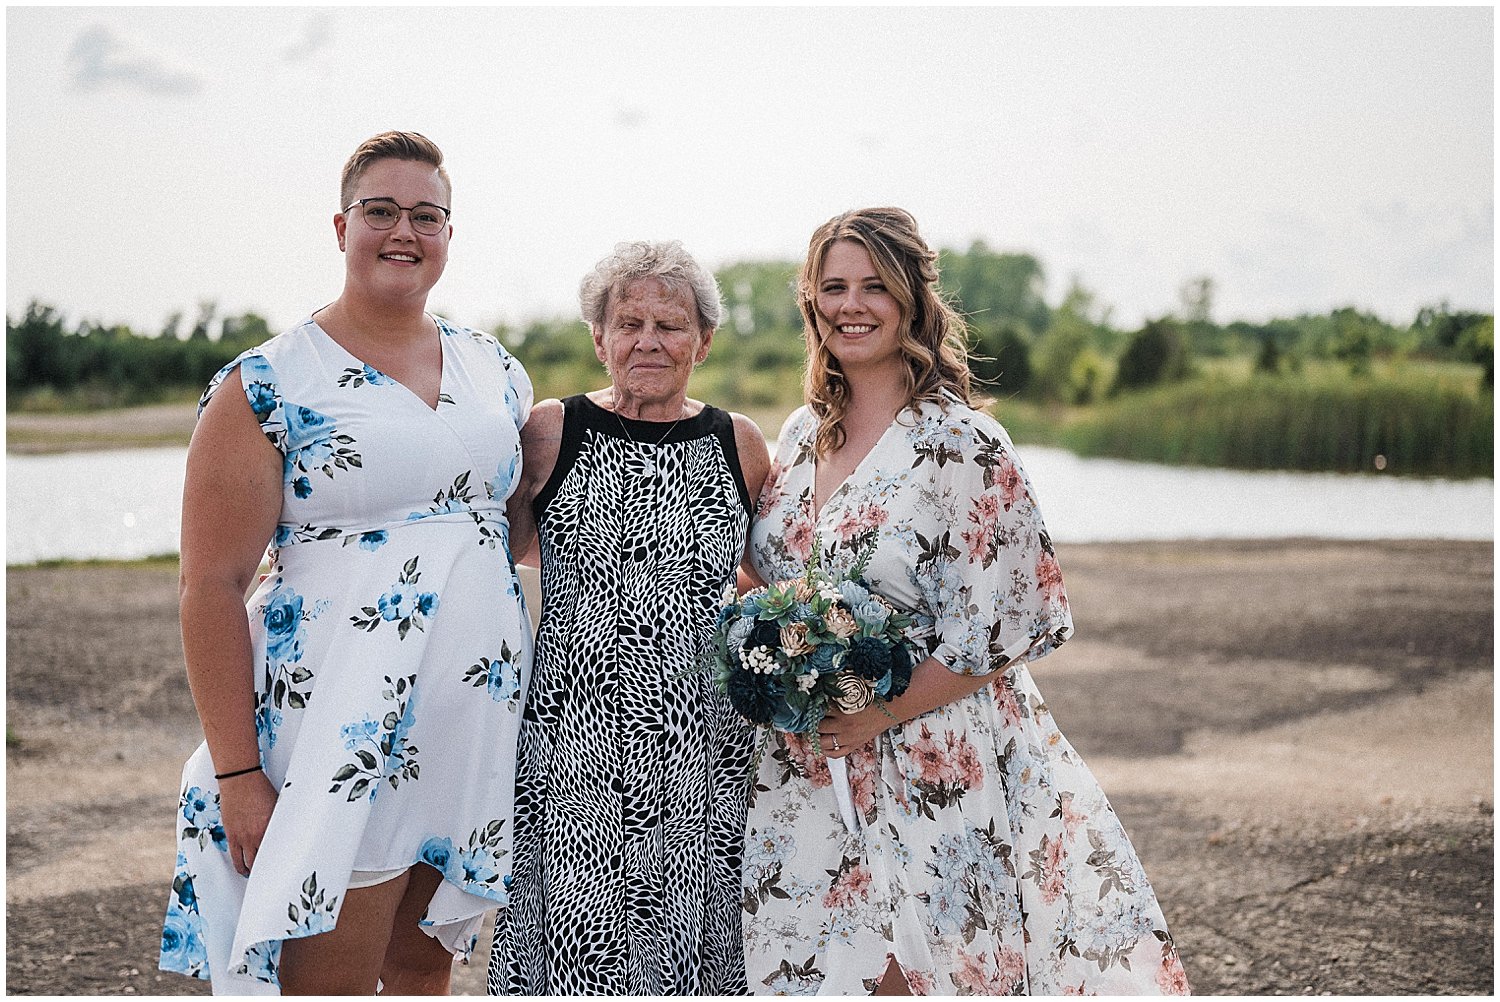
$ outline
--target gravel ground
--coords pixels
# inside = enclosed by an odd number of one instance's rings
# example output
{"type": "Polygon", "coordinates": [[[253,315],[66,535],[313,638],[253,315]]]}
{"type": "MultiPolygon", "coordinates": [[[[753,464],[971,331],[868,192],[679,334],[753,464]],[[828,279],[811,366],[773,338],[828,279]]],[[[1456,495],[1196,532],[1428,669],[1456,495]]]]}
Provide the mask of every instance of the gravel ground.
{"type": "MultiPolygon", "coordinates": [[[[1061,552],[1080,636],[1035,669],[1056,718],[1108,790],[1150,873],[1198,994],[1489,994],[1493,993],[1493,546],[1438,541],[1365,544],[1286,541],[1077,546],[1061,552]]],[[[172,867],[172,819],[179,765],[199,739],[177,640],[175,564],[163,563],[12,569],[7,574],[7,721],[16,738],[7,748],[7,990],[13,994],[207,994],[207,985],[155,971],[155,953],[172,867]]],[[[484,946],[472,967],[456,971],[455,992],[483,993],[484,946]]]]}

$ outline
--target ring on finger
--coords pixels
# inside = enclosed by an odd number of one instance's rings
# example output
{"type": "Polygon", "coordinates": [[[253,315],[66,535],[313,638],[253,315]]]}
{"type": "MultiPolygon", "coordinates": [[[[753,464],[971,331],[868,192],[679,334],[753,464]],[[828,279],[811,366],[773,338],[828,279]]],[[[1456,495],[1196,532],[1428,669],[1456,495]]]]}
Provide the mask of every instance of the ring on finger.
{"type": "Polygon", "coordinates": [[[832,746],[835,751],[840,750],[841,746],[838,738],[836,735],[832,737],[832,746]]]}

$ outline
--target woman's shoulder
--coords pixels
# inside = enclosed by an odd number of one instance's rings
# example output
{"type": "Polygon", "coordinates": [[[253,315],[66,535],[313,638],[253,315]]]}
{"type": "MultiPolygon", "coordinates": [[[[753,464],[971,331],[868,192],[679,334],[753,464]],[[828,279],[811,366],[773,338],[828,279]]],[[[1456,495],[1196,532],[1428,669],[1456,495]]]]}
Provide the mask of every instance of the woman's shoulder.
{"type": "Polygon", "coordinates": [[[793,411],[784,421],[778,435],[778,442],[784,444],[790,441],[798,440],[807,435],[810,429],[816,427],[817,419],[809,406],[804,404],[793,411]]]}
{"type": "Polygon", "coordinates": [[[973,406],[952,395],[945,395],[941,401],[933,400],[918,401],[913,407],[918,423],[940,427],[969,429],[982,432],[991,439],[1002,437],[1008,444],[1009,436],[1001,422],[987,411],[973,406]]]}
{"type": "Polygon", "coordinates": [[[441,333],[459,344],[471,347],[482,355],[498,357],[503,361],[514,360],[514,356],[495,335],[456,323],[434,314],[432,318],[441,333]]]}
{"type": "Polygon", "coordinates": [[[228,365],[231,367],[251,359],[262,359],[274,366],[279,361],[283,361],[313,349],[312,340],[317,327],[311,315],[303,317],[299,322],[258,345],[244,351],[228,365]]]}

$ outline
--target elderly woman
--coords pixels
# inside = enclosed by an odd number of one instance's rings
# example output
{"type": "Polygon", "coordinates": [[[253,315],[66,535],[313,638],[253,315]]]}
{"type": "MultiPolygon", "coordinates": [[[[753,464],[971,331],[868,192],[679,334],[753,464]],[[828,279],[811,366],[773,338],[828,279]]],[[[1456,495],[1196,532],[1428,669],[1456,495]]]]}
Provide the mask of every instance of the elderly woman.
{"type": "Polygon", "coordinates": [[[764,437],[753,422],[686,397],[688,377],[707,356],[722,311],[716,282],[676,243],[622,243],[581,282],[581,310],[610,381],[608,388],[536,405],[524,432],[525,467],[510,509],[518,556],[539,543],[543,601],[535,673],[526,701],[517,767],[513,904],[498,920],[489,971],[491,993],[524,995],[742,995],[746,989],[739,917],[740,871],[751,747],[749,733],[698,668],[745,549],[749,517],[770,463],[764,437]]]}
{"type": "Polygon", "coordinates": [[[215,993],[372,994],[380,981],[395,994],[446,994],[454,954],[469,955],[485,913],[502,902],[509,861],[511,768],[531,639],[507,542],[505,504],[519,474],[519,433],[532,397],[525,371],[493,338],[426,313],[425,301],[448,261],[452,189],[438,147],[417,133],[388,132],[366,140],[346,163],[333,229],[345,258],[343,290],[335,301],[224,367],[206,391],[187,459],[181,546],[181,624],[188,676],[206,740],[185,766],[177,821],[177,863],[162,940],[161,967],[211,981],[215,993]],[[247,602],[244,596],[270,543],[270,570],[247,602]]]}

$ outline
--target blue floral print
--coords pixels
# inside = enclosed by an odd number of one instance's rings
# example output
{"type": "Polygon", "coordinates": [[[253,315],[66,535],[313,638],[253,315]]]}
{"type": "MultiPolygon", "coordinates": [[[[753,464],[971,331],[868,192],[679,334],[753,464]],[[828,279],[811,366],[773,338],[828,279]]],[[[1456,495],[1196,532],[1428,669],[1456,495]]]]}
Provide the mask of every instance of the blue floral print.
{"type": "Polygon", "coordinates": [[[303,619],[303,598],[290,588],[276,590],[270,595],[263,611],[268,658],[279,663],[301,660],[300,636],[303,619]]]}
{"type": "Polygon", "coordinates": [[[417,780],[421,769],[416,759],[418,748],[409,742],[409,733],[415,721],[415,675],[394,680],[388,675],[383,697],[397,705],[377,723],[366,716],[342,726],[340,732],[346,751],[354,751],[354,760],[339,767],[333,775],[329,793],[344,792],[344,785],[348,782],[347,801],[353,801],[365,794],[373,802],[384,778],[394,789],[404,780],[417,780]]]}
{"type": "Polygon", "coordinates": [[[359,367],[349,367],[344,369],[337,382],[337,386],[355,388],[367,385],[371,386],[392,385],[395,380],[369,365],[365,364],[359,367]]]}
{"type": "MultiPolygon", "coordinates": [[[[195,903],[191,908],[185,908],[175,896],[169,903],[162,931],[160,949],[160,964],[165,968],[206,980],[208,960],[202,933],[203,924],[195,903]]],[[[186,885],[191,891],[191,879],[186,885]]]]}
{"type": "Polygon", "coordinates": [[[424,631],[426,620],[434,615],[440,603],[437,593],[419,591],[416,586],[420,578],[418,567],[419,557],[414,556],[405,564],[396,584],[378,598],[375,605],[362,607],[363,616],[351,616],[350,620],[356,628],[372,632],[383,622],[394,622],[398,624],[398,638],[404,640],[412,627],[424,631]]]}
{"type": "Polygon", "coordinates": [[[293,925],[286,931],[287,936],[309,936],[331,931],[335,926],[335,916],[337,908],[338,895],[328,898],[325,891],[318,884],[316,871],[308,876],[302,885],[299,903],[288,905],[288,915],[293,925]]]}
{"type": "Polygon", "coordinates": [[[220,850],[227,852],[227,837],[222,825],[218,793],[205,791],[199,787],[193,786],[186,789],[181,796],[181,814],[184,820],[180,838],[184,840],[196,840],[202,847],[210,843],[220,850]]]}
{"type": "Polygon", "coordinates": [[[493,701],[506,703],[512,711],[518,711],[521,683],[521,673],[520,666],[507,643],[502,643],[500,654],[495,658],[483,657],[466,671],[463,679],[476,687],[487,687],[493,701]]]}
{"type": "Polygon", "coordinates": [[[435,862],[449,884],[432,934],[460,959],[471,951],[486,910],[505,900],[509,876],[511,789],[520,700],[530,668],[531,641],[506,542],[504,503],[488,496],[486,481],[517,465],[519,426],[532,400],[524,370],[489,336],[464,331],[436,319],[445,343],[441,407],[435,412],[381,371],[354,358],[311,320],[247,353],[216,375],[202,401],[223,389],[242,390],[266,437],[282,456],[282,507],[270,540],[272,568],[246,605],[256,663],[253,712],[262,766],[278,795],[277,818],[260,846],[254,882],[236,872],[229,858],[211,757],[202,745],[186,765],[176,826],[180,851],[162,929],[161,966],[212,982],[216,994],[255,994],[278,985],[282,940],[334,929],[351,868],[379,867],[388,853],[435,862]],[[469,760],[475,746],[495,750],[497,762],[460,788],[422,795],[423,772],[469,760]],[[449,588],[487,596],[484,616],[443,616],[449,588]],[[463,679],[463,668],[499,651],[509,663],[476,689],[463,679]],[[411,526],[407,512],[438,507],[442,516],[411,526]]]}
{"type": "Polygon", "coordinates": [[[377,550],[389,540],[389,533],[381,530],[360,533],[357,537],[359,548],[373,552],[377,550]]]}

